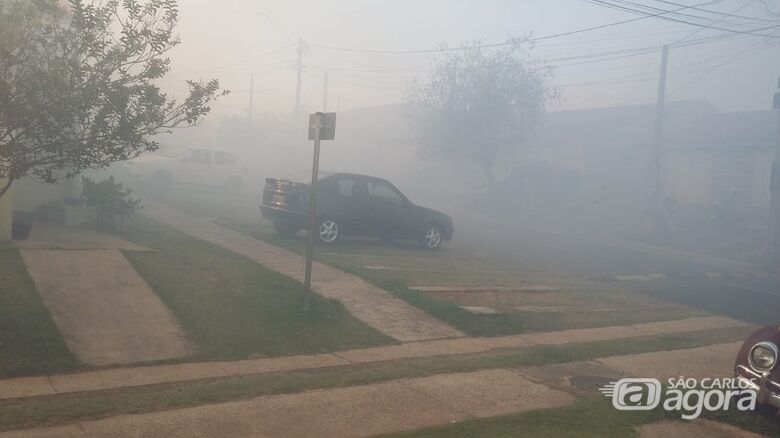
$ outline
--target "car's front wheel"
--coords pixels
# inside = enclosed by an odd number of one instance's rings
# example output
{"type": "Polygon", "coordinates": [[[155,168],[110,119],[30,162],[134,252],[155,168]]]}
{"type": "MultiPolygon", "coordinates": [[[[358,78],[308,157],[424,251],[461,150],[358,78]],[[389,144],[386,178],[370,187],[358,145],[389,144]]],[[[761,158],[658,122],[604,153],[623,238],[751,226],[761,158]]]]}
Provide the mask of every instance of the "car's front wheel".
{"type": "Polygon", "coordinates": [[[338,223],[335,219],[331,218],[324,218],[319,221],[317,229],[317,236],[320,242],[326,244],[332,244],[336,242],[341,236],[340,228],[338,223]]]}
{"type": "Polygon", "coordinates": [[[441,229],[438,225],[434,224],[430,224],[425,227],[420,239],[420,242],[423,248],[430,250],[438,249],[441,245],[442,241],[442,234],[441,229]]]}

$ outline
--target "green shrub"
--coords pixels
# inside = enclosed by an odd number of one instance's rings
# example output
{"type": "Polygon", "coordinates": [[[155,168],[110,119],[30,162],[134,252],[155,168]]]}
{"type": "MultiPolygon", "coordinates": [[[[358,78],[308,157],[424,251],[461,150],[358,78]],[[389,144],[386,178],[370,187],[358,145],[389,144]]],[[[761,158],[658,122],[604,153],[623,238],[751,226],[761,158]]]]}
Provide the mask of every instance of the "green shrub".
{"type": "Polygon", "coordinates": [[[131,197],[132,192],[129,188],[123,188],[123,184],[116,182],[112,176],[105,180],[97,182],[87,177],[83,177],[83,192],[82,197],[87,207],[94,209],[96,217],[96,226],[112,230],[120,230],[125,228],[126,220],[141,207],[140,199],[131,197]]]}

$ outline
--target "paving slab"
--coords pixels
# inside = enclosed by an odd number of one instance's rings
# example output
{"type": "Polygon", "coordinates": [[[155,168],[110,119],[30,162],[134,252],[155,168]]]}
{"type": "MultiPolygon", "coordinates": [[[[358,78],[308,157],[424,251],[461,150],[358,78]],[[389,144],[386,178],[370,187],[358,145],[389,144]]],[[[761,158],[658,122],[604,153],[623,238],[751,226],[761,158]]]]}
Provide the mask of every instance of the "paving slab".
{"type": "MultiPolygon", "coordinates": [[[[245,401],[238,401],[155,413],[121,416],[78,424],[84,437],[93,438],[109,437],[114,438],[163,436],[172,438],[181,437],[229,437],[233,438],[256,437],[357,437],[415,429],[465,420],[567,405],[575,400],[570,394],[550,389],[535,383],[509,370],[489,370],[469,373],[448,374],[368,385],[262,397],[245,401]]],[[[26,430],[25,437],[33,438],[54,436],[49,429],[26,430]]],[[[0,433],[0,438],[21,436],[0,433]]]]}
{"type": "Polygon", "coordinates": [[[541,285],[509,286],[425,286],[419,285],[417,286],[410,286],[409,289],[421,292],[546,292],[557,291],[562,288],[557,286],[541,285]]]}
{"type": "Polygon", "coordinates": [[[603,365],[617,369],[627,374],[639,377],[651,377],[661,379],[675,378],[680,376],[698,378],[714,378],[733,377],[733,368],[736,357],[742,343],[726,343],[691,349],[646,353],[605,358],[597,360],[603,365]]]}
{"type": "MultiPolygon", "coordinates": [[[[318,368],[351,364],[346,360],[331,353],[305,356],[293,356],[244,360],[227,362],[208,362],[129,368],[115,368],[91,372],[51,376],[48,380],[57,393],[62,393],[99,390],[120,387],[141,386],[172,382],[276,372],[318,368]]],[[[5,388],[0,380],[0,392],[5,388]]]]}
{"type": "Polygon", "coordinates": [[[244,375],[293,370],[424,357],[477,353],[500,349],[521,348],[539,345],[557,345],[571,343],[618,339],[744,326],[743,322],[721,317],[703,317],[674,321],[653,322],[627,326],[615,326],[591,329],[576,329],[545,333],[533,333],[501,337],[483,338],[465,338],[416,342],[392,346],[359,349],[329,354],[291,356],[275,358],[264,358],[226,362],[207,362],[111,369],[45,377],[0,380],[0,399],[37,396],[71,392],[89,391],[238,375],[244,375]]]}
{"type": "Polygon", "coordinates": [[[117,236],[89,229],[73,227],[45,222],[34,222],[28,239],[24,241],[15,241],[15,246],[22,249],[69,249],[74,250],[97,249],[118,249],[132,251],[151,251],[150,249],[128,241],[117,236]]]}
{"type": "MultiPolygon", "coordinates": [[[[383,333],[397,340],[404,342],[446,338],[463,337],[463,333],[438,320],[421,310],[355,276],[315,261],[312,272],[312,290],[325,297],[339,300],[353,316],[383,333]]],[[[249,258],[269,268],[303,283],[305,259],[301,256],[285,249],[272,245],[220,226],[212,222],[188,216],[164,205],[150,202],[146,204],[142,213],[147,216],[199,239],[207,241],[249,258]]]]}
{"type": "Polygon", "coordinates": [[[740,429],[733,426],[709,420],[700,419],[695,421],[661,421],[648,424],[638,427],[639,435],[642,438],[675,437],[700,438],[760,438],[763,436],[740,429]]]}
{"type": "Polygon", "coordinates": [[[0,380],[0,399],[14,398],[31,397],[46,395],[56,394],[57,391],[52,384],[49,377],[44,376],[40,377],[24,377],[4,380],[0,380]]]}
{"type": "Polygon", "coordinates": [[[5,438],[85,438],[84,432],[75,425],[70,425],[68,426],[47,428],[43,429],[27,430],[3,432],[0,433],[0,437],[5,438]]]}
{"type": "Polygon", "coordinates": [[[181,329],[173,315],[118,250],[19,250],[38,292],[70,349],[80,361],[92,365],[124,364],[181,357],[190,354],[190,348],[181,329]]]}

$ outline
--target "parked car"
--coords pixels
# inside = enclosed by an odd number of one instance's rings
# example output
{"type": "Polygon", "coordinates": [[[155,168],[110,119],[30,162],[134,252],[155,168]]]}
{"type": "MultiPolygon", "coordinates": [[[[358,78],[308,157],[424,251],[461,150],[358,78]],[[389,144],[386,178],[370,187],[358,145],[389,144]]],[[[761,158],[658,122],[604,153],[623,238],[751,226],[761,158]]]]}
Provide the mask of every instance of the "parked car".
{"type": "Polygon", "coordinates": [[[780,326],[773,325],[764,327],[752,333],[743,344],[738,354],[735,365],[735,375],[745,387],[749,388],[757,393],[757,402],[763,411],[777,412],[780,407],[780,368],[778,362],[780,339],[780,326]]]}
{"type": "Polygon", "coordinates": [[[175,182],[180,183],[194,184],[223,187],[226,191],[235,192],[242,190],[247,171],[246,167],[242,164],[230,153],[218,150],[199,148],[167,148],[156,153],[147,154],[124,163],[125,172],[132,178],[151,182],[158,185],[167,185],[175,182]]]}
{"type": "MultiPolygon", "coordinates": [[[[438,249],[443,241],[450,241],[454,230],[451,218],[443,213],[415,205],[390,182],[376,177],[345,173],[320,173],[315,231],[320,242],[330,245],[343,236],[377,237],[386,240],[416,240],[426,249],[438,249]]],[[[307,227],[307,223],[310,195],[310,173],[302,173],[291,177],[267,179],[260,208],[263,216],[274,223],[276,230],[281,234],[291,235],[307,227]]]]}

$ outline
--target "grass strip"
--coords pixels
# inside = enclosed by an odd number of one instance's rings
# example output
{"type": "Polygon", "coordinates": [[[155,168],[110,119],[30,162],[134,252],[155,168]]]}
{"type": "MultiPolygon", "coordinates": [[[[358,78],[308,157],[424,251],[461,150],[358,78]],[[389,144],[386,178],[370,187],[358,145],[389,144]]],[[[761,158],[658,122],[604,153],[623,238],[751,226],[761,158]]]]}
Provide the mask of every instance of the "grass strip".
{"type": "Polygon", "coordinates": [[[68,372],[78,368],[78,362],[68,349],[48,310],[44,305],[17,249],[1,249],[0,254],[0,378],[7,378],[43,374],[68,372]]]}
{"type": "Polygon", "coordinates": [[[310,312],[301,311],[304,295],[303,285],[288,277],[264,267],[249,259],[213,244],[198,239],[147,218],[139,217],[130,227],[125,237],[141,245],[154,249],[154,252],[136,252],[124,251],[124,255],[175,315],[196,347],[196,353],[186,360],[223,360],[295,354],[309,354],[391,344],[395,341],[355,318],[336,300],[312,296],[310,312]]]}
{"type": "Polygon", "coordinates": [[[32,427],[51,426],[118,415],[160,411],[257,397],[267,395],[293,393],[311,390],[343,387],[385,382],[403,378],[421,377],[438,374],[475,371],[485,369],[512,368],[578,361],[617,355],[690,348],[742,339],[749,328],[711,330],[664,336],[629,339],[495,351],[476,354],[430,357],[274,373],[270,373],[164,384],[151,386],[51,396],[36,398],[0,401],[0,431],[32,427]]]}

